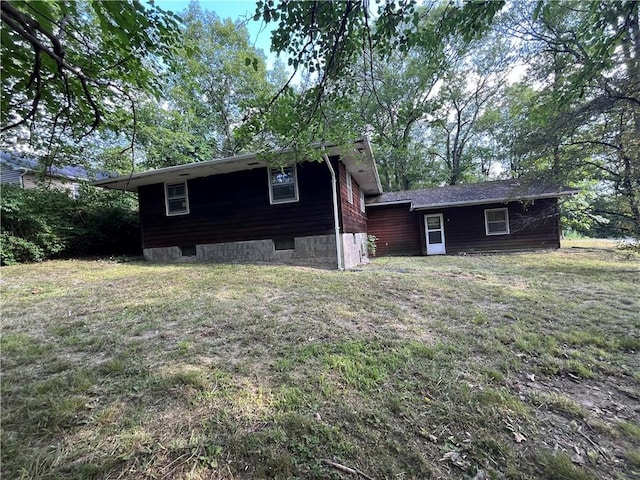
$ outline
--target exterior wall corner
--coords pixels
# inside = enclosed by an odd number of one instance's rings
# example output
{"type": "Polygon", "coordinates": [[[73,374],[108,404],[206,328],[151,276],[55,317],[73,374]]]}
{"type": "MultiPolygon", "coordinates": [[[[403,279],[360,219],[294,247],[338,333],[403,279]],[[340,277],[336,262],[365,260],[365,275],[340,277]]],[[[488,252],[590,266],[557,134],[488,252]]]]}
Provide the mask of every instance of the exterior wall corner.
{"type": "Polygon", "coordinates": [[[344,261],[344,269],[350,269],[360,265],[369,263],[369,260],[367,246],[367,233],[345,233],[340,237],[342,237],[344,261]]]}

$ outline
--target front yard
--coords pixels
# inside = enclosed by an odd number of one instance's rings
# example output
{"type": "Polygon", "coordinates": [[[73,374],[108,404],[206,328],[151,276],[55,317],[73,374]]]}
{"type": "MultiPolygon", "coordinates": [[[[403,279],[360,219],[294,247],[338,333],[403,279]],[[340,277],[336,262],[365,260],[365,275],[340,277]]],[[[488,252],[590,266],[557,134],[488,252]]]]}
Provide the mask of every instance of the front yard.
{"type": "Polygon", "coordinates": [[[4,478],[72,479],[83,478],[184,479],[227,478],[357,478],[340,466],[366,474],[360,478],[629,479],[640,476],[640,258],[596,242],[544,253],[445,257],[381,258],[356,271],[337,272],[291,267],[216,265],[161,265],[99,261],[59,261],[1,268],[2,472],[4,478]]]}

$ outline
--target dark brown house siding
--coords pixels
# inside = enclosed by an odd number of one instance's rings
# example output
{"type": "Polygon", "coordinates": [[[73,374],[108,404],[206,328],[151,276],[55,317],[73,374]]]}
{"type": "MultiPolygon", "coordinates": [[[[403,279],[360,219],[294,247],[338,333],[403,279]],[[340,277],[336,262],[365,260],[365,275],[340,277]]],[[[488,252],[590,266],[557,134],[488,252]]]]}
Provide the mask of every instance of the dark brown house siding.
{"type": "Polygon", "coordinates": [[[526,204],[514,202],[508,204],[510,234],[486,236],[484,210],[505,207],[503,203],[449,208],[415,212],[420,215],[421,233],[424,229],[424,213],[442,213],[444,217],[445,239],[446,253],[451,254],[467,252],[512,251],[542,248],[560,248],[559,221],[557,199],[539,199],[532,203],[526,204]]]}
{"type": "Polygon", "coordinates": [[[424,230],[424,215],[442,213],[444,218],[444,229],[446,254],[454,254],[470,252],[515,251],[542,248],[560,248],[559,216],[557,199],[539,199],[532,203],[524,204],[514,202],[508,203],[510,234],[486,236],[484,210],[505,207],[503,203],[472,206],[453,207],[410,212],[408,204],[368,207],[368,233],[378,237],[376,256],[393,255],[415,255],[426,254],[426,248],[424,230]]]}
{"type": "Polygon", "coordinates": [[[343,233],[361,233],[367,231],[367,215],[361,211],[360,202],[360,191],[359,186],[356,181],[352,178],[352,182],[353,202],[350,203],[348,199],[346,167],[341,163],[338,164],[340,201],[339,204],[341,223],[343,233]]]}
{"type": "Polygon", "coordinates": [[[415,213],[409,211],[409,204],[370,207],[367,211],[368,215],[368,223],[367,234],[376,236],[376,256],[395,255],[418,255],[422,254],[422,248],[420,216],[415,213]]]}
{"type": "Polygon", "coordinates": [[[264,168],[188,180],[188,188],[190,213],[186,215],[166,216],[164,189],[163,183],[139,187],[140,215],[144,248],[149,248],[242,241],[303,236],[334,234],[332,204],[331,179],[327,166],[322,163],[308,162],[297,165],[299,202],[270,205],[267,172],[264,168]]]}

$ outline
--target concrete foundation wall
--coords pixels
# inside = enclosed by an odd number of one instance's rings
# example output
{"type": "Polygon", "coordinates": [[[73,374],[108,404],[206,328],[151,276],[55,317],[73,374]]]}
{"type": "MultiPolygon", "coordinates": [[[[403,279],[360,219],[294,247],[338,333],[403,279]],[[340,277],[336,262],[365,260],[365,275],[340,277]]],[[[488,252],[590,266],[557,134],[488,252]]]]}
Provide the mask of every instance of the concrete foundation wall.
{"type": "Polygon", "coordinates": [[[144,249],[145,259],[156,262],[197,262],[232,263],[269,263],[308,266],[331,269],[337,268],[336,244],[334,235],[319,235],[321,236],[294,237],[294,250],[275,250],[272,239],[262,240],[196,245],[196,256],[182,256],[182,250],[178,246],[144,249]]]}
{"type": "Polygon", "coordinates": [[[367,233],[346,233],[342,235],[343,252],[344,262],[344,268],[349,269],[361,264],[365,264],[369,262],[367,247],[367,233]]]}
{"type": "Polygon", "coordinates": [[[148,248],[143,250],[143,253],[146,260],[161,263],[196,263],[196,256],[182,256],[180,247],[174,246],[173,247],[157,248],[148,248]]]}
{"type": "Polygon", "coordinates": [[[263,263],[272,261],[274,249],[272,240],[257,240],[255,241],[248,241],[213,244],[196,245],[196,254],[197,260],[203,262],[226,263],[263,263]]]}

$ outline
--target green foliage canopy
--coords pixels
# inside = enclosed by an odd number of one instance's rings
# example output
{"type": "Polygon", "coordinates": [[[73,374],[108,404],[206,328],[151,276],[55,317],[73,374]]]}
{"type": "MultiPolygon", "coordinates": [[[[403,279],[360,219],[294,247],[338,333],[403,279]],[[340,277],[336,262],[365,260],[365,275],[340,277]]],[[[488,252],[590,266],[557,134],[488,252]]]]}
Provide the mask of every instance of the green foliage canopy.
{"type": "Polygon", "coordinates": [[[526,161],[521,164],[523,174],[537,178],[543,171],[547,178],[576,182],[591,179],[600,181],[601,199],[594,202],[592,217],[605,216],[619,228],[617,235],[630,235],[640,239],[640,23],[638,2],[595,2],[591,3],[547,1],[539,3],[530,21],[518,21],[513,33],[527,40],[536,59],[531,72],[536,72],[535,81],[542,84],[527,111],[527,129],[522,129],[517,148],[526,161]]]}
{"type": "Polygon", "coordinates": [[[2,31],[1,36],[1,53],[3,62],[1,111],[2,119],[3,144],[7,145],[26,135],[42,150],[51,152],[60,140],[77,140],[91,134],[101,125],[117,130],[121,128],[123,112],[135,115],[135,99],[140,93],[155,94],[159,93],[158,71],[171,63],[179,32],[178,18],[157,7],[144,5],[137,0],[103,2],[31,1],[2,1],[1,6],[2,31]]]}
{"type": "Polygon", "coordinates": [[[326,118],[333,113],[324,108],[330,104],[333,110],[341,103],[345,95],[356,91],[356,83],[345,82],[345,78],[365,74],[373,82],[374,70],[370,63],[368,68],[360,69],[359,60],[376,57],[383,62],[398,52],[405,54],[414,48],[421,48],[423,63],[428,66],[437,63],[442,53],[442,40],[456,35],[468,42],[480,36],[490,24],[493,17],[502,7],[505,2],[472,2],[456,3],[428,2],[420,8],[415,0],[393,0],[381,3],[375,16],[370,10],[370,2],[364,0],[295,2],[297,1],[258,1],[254,19],[278,24],[272,34],[272,51],[287,54],[289,66],[296,70],[302,69],[315,76],[315,80],[298,99],[295,109],[299,120],[288,132],[292,142],[305,135],[302,130],[310,130],[309,138],[325,139],[345,129],[327,127],[332,121],[326,118]]]}
{"type": "Polygon", "coordinates": [[[140,127],[138,133],[138,140],[145,153],[143,165],[147,167],[161,167],[234,155],[244,150],[250,138],[244,138],[236,134],[237,128],[242,125],[249,110],[257,104],[275,94],[274,88],[268,81],[263,53],[252,46],[246,26],[228,19],[220,19],[216,13],[202,10],[197,3],[191,3],[181,16],[184,26],[182,45],[175,50],[174,68],[163,77],[162,97],[160,101],[149,99],[140,109],[140,127]]]}

